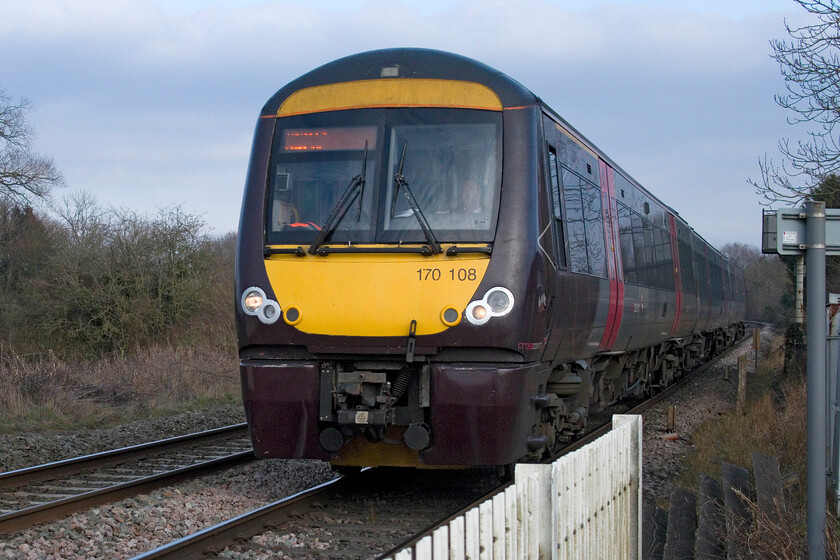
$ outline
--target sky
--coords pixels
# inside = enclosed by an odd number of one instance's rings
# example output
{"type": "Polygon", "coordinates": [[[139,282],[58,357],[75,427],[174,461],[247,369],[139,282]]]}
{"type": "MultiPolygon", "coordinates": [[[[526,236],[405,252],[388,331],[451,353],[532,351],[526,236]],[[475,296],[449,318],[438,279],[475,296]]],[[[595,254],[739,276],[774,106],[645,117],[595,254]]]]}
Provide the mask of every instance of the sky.
{"type": "Polygon", "coordinates": [[[748,179],[760,178],[759,161],[765,154],[779,161],[778,140],[803,138],[807,130],[788,124],[789,113],[777,106],[772,97],[785,89],[778,65],[771,57],[770,39],[787,39],[784,23],[802,24],[813,21],[794,0],[459,0],[172,0],[0,0],[0,89],[11,99],[27,98],[33,107],[27,118],[36,133],[35,151],[52,159],[68,185],[55,193],[56,200],[79,191],[89,193],[100,205],[151,214],[176,206],[204,218],[212,236],[236,230],[254,126],[261,107],[275,91],[309,70],[346,55],[387,47],[426,47],[458,53],[495,67],[530,89],[663,202],[675,209],[697,232],[718,247],[731,242],[761,245],[761,205],[748,179]]]}

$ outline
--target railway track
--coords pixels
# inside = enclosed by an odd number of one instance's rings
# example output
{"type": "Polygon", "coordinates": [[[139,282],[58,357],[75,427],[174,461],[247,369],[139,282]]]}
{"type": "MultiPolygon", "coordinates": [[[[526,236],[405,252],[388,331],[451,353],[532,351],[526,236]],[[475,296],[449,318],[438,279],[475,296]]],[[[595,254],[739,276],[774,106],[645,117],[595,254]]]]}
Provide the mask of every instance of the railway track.
{"type": "Polygon", "coordinates": [[[218,556],[223,549],[230,548],[222,557],[268,557],[351,560],[372,557],[378,551],[404,541],[440,520],[444,512],[456,510],[475,501],[498,485],[494,468],[426,471],[411,469],[377,468],[346,475],[137,556],[132,560],[210,558],[218,556]]]}
{"type": "MultiPolygon", "coordinates": [[[[273,557],[282,553],[282,557],[323,559],[388,558],[401,549],[411,546],[438,527],[505,489],[511,483],[499,483],[493,469],[436,472],[392,469],[366,469],[357,474],[345,476],[276,502],[137,556],[133,560],[212,558],[229,548],[222,557],[273,557]],[[389,551],[377,557],[381,550],[389,551]]],[[[741,341],[712,361],[699,367],[670,387],[635,407],[621,410],[621,414],[640,414],[686,385],[692,376],[716,365],[717,361],[742,345],[741,341]]],[[[546,461],[550,462],[589,443],[609,431],[611,423],[608,419],[546,461]]]]}
{"type": "Polygon", "coordinates": [[[53,520],[71,513],[136,495],[214,470],[253,460],[246,423],[220,428],[13,471],[0,473],[0,534],[24,529],[41,522],[53,520]]]}

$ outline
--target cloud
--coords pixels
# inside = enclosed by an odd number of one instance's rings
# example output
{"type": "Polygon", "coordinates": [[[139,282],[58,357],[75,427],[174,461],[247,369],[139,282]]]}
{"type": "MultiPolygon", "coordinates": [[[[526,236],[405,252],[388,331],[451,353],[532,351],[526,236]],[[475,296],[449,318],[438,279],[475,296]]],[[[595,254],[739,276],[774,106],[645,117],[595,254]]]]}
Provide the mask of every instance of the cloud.
{"type": "MultiPolygon", "coordinates": [[[[316,66],[356,52],[392,46],[418,46],[458,52],[500,69],[530,88],[657,195],[686,215],[699,191],[710,201],[739,189],[751,196],[746,178],[756,173],[760,151],[774,151],[777,139],[790,131],[771,97],[784,86],[769,55],[768,39],[784,34],[781,14],[756,11],[734,17],[718,11],[625,2],[586,4],[538,0],[469,0],[423,8],[406,1],[382,0],[357,1],[344,8],[289,0],[244,3],[241,7],[221,0],[205,8],[183,8],[149,0],[7,0],[0,2],[0,20],[16,23],[0,27],[0,52],[15,53],[0,60],[0,87],[13,97],[28,96],[37,109],[32,115],[40,139],[39,150],[52,156],[73,187],[90,190],[107,205],[178,204],[202,212],[220,232],[235,229],[254,121],[263,103],[284,84],[316,66]]],[[[726,234],[738,239],[706,235],[718,245],[731,240],[757,242],[756,227],[750,225],[726,234]]],[[[718,217],[697,214],[690,219],[701,232],[718,217]]],[[[738,222],[753,220],[746,213],[738,222]]]]}

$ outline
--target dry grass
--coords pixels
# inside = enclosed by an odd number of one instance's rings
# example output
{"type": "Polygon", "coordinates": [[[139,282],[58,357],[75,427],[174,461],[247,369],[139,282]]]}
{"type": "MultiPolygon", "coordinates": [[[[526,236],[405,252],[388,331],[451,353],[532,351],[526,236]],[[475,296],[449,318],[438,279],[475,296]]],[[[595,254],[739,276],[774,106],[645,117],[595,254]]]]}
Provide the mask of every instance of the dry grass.
{"type": "MultiPolygon", "coordinates": [[[[790,508],[777,517],[769,515],[761,510],[751,498],[742,496],[749,508],[754,523],[738,536],[739,540],[744,543],[750,558],[769,560],[799,560],[808,557],[807,535],[805,521],[805,510],[800,508],[790,508]]],[[[826,558],[840,558],[840,524],[836,518],[827,514],[825,536],[826,558]]]]}
{"type": "MultiPolygon", "coordinates": [[[[752,469],[752,451],[779,458],[782,475],[795,473],[799,482],[786,491],[787,509],[777,521],[759,511],[753,500],[748,500],[753,510],[754,523],[742,538],[747,544],[752,558],[785,559],[807,558],[807,535],[804,521],[806,517],[807,389],[804,378],[781,379],[779,373],[783,368],[783,350],[776,344],[765,352],[757,373],[750,376],[748,405],[743,416],[738,416],[734,410],[721,418],[700,427],[692,436],[695,449],[684,459],[678,485],[697,491],[700,474],[706,474],[720,480],[722,461],[752,469]]],[[[840,559],[840,523],[829,514],[827,525],[827,543],[828,557],[840,559]]]]}
{"type": "Polygon", "coordinates": [[[111,358],[90,362],[65,362],[51,355],[34,361],[13,355],[0,356],[0,410],[5,411],[0,418],[0,431],[7,431],[86,428],[113,424],[142,417],[157,416],[215,403],[229,403],[239,399],[239,379],[235,359],[218,349],[155,346],[122,358],[111,358]]]}

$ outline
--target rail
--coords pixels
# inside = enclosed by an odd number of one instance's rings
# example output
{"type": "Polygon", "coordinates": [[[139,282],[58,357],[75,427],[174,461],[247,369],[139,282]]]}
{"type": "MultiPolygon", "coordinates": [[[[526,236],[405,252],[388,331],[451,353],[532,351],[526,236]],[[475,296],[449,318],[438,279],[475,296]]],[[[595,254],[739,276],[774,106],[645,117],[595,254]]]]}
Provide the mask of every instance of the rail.
{"type": "Polygon", "coordinates": [[[250,442],[246,441],[247,425],[243,423],[206,431],[156,441],[22,469],[0,473],[0,533],[16,531],[78,511],[132,496],[207,472],[254,459],[250,442]],[[118,471],[108,469],[120,466],[118,471]]]}
{"type": "Polygon", "coordinates": [[[201,559],[209,550],[219,550],[236,541],[244,539],[278,525],[300,513],[310,509],[314,503],[347,488],[355,477],[371,476],[373,469],[365,469],[361,472],[340,477],[220,523],[161,546],[142,554],[136,556],[131,560],[160,560],[165,559],[180,560],[201,559]]]}

